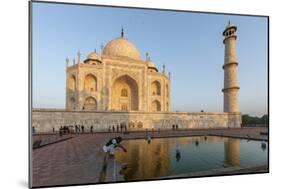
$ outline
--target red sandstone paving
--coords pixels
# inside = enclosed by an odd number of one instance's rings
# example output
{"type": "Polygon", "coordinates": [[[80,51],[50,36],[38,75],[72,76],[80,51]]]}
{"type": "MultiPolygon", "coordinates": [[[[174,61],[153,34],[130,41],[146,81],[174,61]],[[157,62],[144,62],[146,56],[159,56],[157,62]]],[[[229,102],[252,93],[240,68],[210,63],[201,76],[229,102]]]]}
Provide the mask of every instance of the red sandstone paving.
{"type": "MultiPolygon", "coordinates": [[[[40,186],[65,185],[88,183],[98,183],[104,158],[104,154],[101,147],[111,138],[115,136],[122,135],[124,139],[142,138],[146,136],[146,132],[135,132],[128,135],[124,135],[116,133],[106,133],[84,134],[73,135],[74,137],[70,139],[33,150],[32,154],[33,158],[33,187],[40,186]]],[[[154,137],[190,136],[195,135],[208,135],[206,134],[222,135],[240,137],[247,137],[249,136],[254,139],[267,139],[268,136],[260,135],[260,132],[266,132],[267,128],[246,128],[242,129],[230,129],[202,130],[194,130],[162,131],[159,133],[156,131],[152,132],[154,137]]],[[[106,175],[106,181],[113,181],[113,176],[112,172],[113,168],[113,162],[111,158],[108,164],[106,175]]],[[[121,179],[119,176],[117,179],[121,179]]]]}

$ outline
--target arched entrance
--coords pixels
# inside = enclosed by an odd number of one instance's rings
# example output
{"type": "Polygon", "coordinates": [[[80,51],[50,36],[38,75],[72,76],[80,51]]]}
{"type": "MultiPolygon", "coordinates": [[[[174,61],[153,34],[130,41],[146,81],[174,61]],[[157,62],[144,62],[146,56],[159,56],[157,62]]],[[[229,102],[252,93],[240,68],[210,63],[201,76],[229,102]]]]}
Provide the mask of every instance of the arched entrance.
{"type": "Polygon", "coordinates": [[[151,88],[152,94],[151,95],[155,96],[156,95],[160,96],[161,94],[161,85],[159,81],[154,81],[153,83],[152,81],[151,88]]]}
{"type": "Polygon", "coordinates": [[[155,100],[153,101],[151,107],[152,105],[152,110],[153,112],[160,111],[161,111],[161,105],[159,101],[157,100],[155,100]]]}
{"type": "Polygon", "coordinates": [[[127,75],[125,75],[116,79],[113,83],[111,93],[111,109],[114,110],[128,111],[133,110],[137,110],[139,109],[138,104],[138,87],[137,83],[134,79],[127,75]]]}
{"type": "Polygon", "coordinates": [[[93,97],[90,97],[86,98],[83,108],[85,110],[97,110],[97,102],[95,98],[93,97]]]}
{"type": "Polygon", "coordinates": [[[97,91],[97,79],[93,74],[89,74],[85,77],[84,84],[84,90],[87,92],[97,91]]]}
{"type": "Polygon", "coordinates": [[[75,87],[76,79],[74,75],[71,75],[68,82],[69,82],[68,85],[69,89],[71,92],[75,92],[75,87]]]}

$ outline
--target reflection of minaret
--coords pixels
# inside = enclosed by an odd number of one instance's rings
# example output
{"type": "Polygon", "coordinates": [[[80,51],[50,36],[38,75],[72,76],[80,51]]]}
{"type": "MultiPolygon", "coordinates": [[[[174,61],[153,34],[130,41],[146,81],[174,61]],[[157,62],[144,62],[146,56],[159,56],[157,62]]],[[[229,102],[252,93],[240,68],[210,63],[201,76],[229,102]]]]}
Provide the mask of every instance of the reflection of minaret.
{"type": "Polygon", "coordinates": [[[229,23],[223,33],[224,38],[223,42],[225,45],[225,58],[223,67],[224,71],[224,87],[222,90],[224,94],[224,112],[239,112],[238,99],[238,92],[239,88],[237,80],[237,68],[238,64],[236,54],[236,37],[237,39],[236,33],[237,27],[229,23]]]}
{"type": "Polygon", "coordinates": [[[226,138],[224,144],[225,160],[225,164],[233,166],[239,166],[240,164],[240,141],[239,139],[229,138],[227,140],[226,138]]]}

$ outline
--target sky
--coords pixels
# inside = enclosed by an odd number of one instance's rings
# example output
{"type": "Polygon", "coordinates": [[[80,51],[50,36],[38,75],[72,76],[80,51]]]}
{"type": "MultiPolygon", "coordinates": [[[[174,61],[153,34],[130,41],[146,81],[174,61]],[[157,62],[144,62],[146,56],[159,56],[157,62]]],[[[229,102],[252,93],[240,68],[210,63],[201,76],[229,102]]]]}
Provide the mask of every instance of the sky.
{"type": "Polygon", "coordinates": [[[268,81],[267,46],[268,42],[267,17],[262,17],[184,12],[119,8],[76,5],[56,4],[33,2],[32,23],[32,41],[32,57],[33,65],[32,70],[33,108],[65,108],[65,60],[68,56],[71,63],[73,58],[77,58],[77,52],[80,51],[82,60],[86,58],[88,54],[96,49],[100,53],[100,47],[115,38],[120,36],[121,28],[124,28],[125,37],[133,43],[139,50],[143,59],[145,59],[145,53],[149,52],[152,60],[157,66],[161,71],[164,63],[167,71],[171,72],[171,111],[198,112],[202,109],[206,112],[223,112],[223,95],[222,91],[224,73],[222,67],[224,63],[224,49],[222,33],[229,20],[238,27],[237,36],[238,82],[240,87],[239,94],[239,104],[241,113],[256,116],[267,114],[268,103],[268,81]]]}

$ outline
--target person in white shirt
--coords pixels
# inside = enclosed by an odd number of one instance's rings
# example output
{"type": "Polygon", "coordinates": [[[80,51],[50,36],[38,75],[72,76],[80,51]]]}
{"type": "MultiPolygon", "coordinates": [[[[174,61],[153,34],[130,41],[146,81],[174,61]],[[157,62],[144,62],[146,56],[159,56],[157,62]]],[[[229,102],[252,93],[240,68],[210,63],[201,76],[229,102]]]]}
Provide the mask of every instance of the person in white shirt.
{"type": "Polygon", "coordinates": [[[114,155],[115,151],[115,150],[118,146],[120,148],[125,152],[127,152],[126,148],[124,147],[120,144],[122,140],[122,137],[118,136],[118,137],[110,139],[106,144],[106,145],[103,146],[103,150],[105,153],[109,153],[110,155],[114,155]]]}

